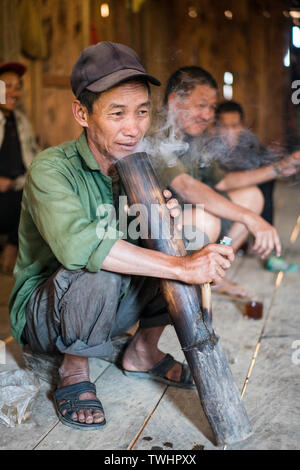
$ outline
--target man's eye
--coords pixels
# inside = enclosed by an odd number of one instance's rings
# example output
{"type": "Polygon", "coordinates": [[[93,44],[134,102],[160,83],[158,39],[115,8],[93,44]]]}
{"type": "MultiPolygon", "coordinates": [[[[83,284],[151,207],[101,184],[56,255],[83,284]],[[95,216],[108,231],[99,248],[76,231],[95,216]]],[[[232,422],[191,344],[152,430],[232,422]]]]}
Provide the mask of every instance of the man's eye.
{"type": "Polygon", "coordinates": [[[149,112],[149,110],[141,110],[137,113],[140,115],[147,115],[149,112]]]}
{"type": "Polygon", "coordinates": [[[111,113],[111,116],[118,117],[120,117],[123,113],[124,112],[121,111],[117,112],[111,113]]]}

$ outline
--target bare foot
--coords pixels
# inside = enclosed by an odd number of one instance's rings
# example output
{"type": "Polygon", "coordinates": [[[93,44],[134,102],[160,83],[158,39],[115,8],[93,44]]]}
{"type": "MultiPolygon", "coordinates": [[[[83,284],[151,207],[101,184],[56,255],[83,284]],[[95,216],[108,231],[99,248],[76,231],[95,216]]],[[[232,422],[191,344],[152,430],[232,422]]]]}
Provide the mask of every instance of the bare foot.
{"type": "MultiPolygon", "coordinates": [[[[90,381],[89,374],[88,359],[81,357],[69,355],[66,354],[63,362],[59,370],[60,380],[57,389],[84,381],[90,381]]],[[[103,413],[100,410],[84,409],[77,412],[79,413],[73,413],[72,418],[73,421],[77,422],[90,424],[103,422],[105,418],[103,413]]],[[[84,393],[79,396],[79,400],[85,400],[94,399],[98,400],[97,396],[93,393],[87,392],[89,393],[84,393]]],[[[65,415],[66,411],[65,409],[61,414],[65,415]]],[[[60,404],[64,403],[64,400],[58,403],[60,404]]]]}
{"type": "MultiPolygon", "coordinates": [[[[157,327],[155,328],[139,329],[133,338],[125,351],[122,361],[122,368],[128,371],[133,371],[146,372],[151,369],[167,355],[157,348],[157,342],[163,330],[163,327],[157,327]]],[[[170,380],[179,382],[181,377],[182,367],[178,362],[167,372],[166,377],[170,380]]]]}
{"type": "Polygon", "coordinates": [[[246,299],[251,298],[251,294],[242,286],[238,284],[230,282],[229,280],[225,278],[220,284],[215,284],[217,285],[212,286],[212,290],[217,293],[234,297],[242,298],[246,299]]]}

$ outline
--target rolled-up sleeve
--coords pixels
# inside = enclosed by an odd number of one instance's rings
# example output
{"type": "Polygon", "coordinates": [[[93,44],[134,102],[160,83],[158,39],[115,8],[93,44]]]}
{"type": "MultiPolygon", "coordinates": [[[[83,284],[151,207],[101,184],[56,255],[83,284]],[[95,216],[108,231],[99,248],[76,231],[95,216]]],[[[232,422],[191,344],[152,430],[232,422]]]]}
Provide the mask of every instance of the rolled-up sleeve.
{"type": "Polygon", "coordinates": [[[117,240],[123,237],[123,233],[116,229],[114,220],[109,223],[102,218],[98,217],[91,221],[76,190],[76,183],[54,162],[42,161],[32,164],[26,181],[25,190],[28,210],[40,234],[52,251],[57,260],[65,267],[71,270],[85,268],[92,272],[100,271],[102,263],[117,240]],[[99,231],[99,223],[101,226],[99,231]]]}
{"type": "Polygon", "coordinates": [[[174,179],[181,174],[188,173],[188,169],[186,167],[175,154],[167,155],[163,155],[161,154],[154,157],[150,157],[152,162],[158,178],[161,188],[164,189],[169,187],[174,179]]]}

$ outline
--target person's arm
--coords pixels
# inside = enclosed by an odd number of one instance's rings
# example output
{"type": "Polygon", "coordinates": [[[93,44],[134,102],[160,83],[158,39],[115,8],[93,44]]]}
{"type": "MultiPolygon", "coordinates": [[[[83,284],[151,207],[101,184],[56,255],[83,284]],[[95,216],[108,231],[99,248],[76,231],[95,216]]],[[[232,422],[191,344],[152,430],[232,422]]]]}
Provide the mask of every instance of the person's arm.
{"type": "MultiPolygon", "coordinates": [[[[218,282],[225,276],[225,270],[229,268],[233,260],[233,252],[231,247],[212,245],[185,257],[175,257],[151,250],[135,246],[121,239],[123,234],[112,225],[108,224],[102,230],[98,231],[99,220],[91,220],[86,213],[79,198],[67,177],[60,167],[54,153],[52,161],[34,162],[29,172],[25,187],[24,196],[27,201],[31,216],[35,223],[40,233],[59,262],[68,269],[72,270],[84,268],[91,272],[97,272],[102,269],[123,274],[141,275],[182,281],[187,283],[218,282]]],[[[166,203],[171,212],[175,202],[174,199],[166,203]]]]}
{"type": "Polygon", "coordinates": [[[281,255],[281,245],[279,237],[275,228],[273,227],[259,216],[253,212],[228,200],[222,196],[205,184],[195,179],[187,174],[183,174],[178,176],[172,181],[171,186],[187,203],[195,204],[203,204],[206,210],[216,216],[221,218],[225,218],[233,221],[243,223],[255,237],[256,241],[252,249],[263,257],[267,256],[275,247],[277,256],[281,255]]]}
{"type": "Polygon", "coordinates": [[[153,250],[148,249],[133,245],[123,240],[118,240],[114,245],[102,263],[102,269],[113,272],[130,275],[138,275],[179,281],[191,284],[200,284],[209,282],[220,282],[225,275],[225,271],[230,267],[234,259],[233,248],[221,245],[210,244],[192,254],[182,257],[172,256],[153,250]]]}
{"type": "Polygon", "coordinates": [[[293,154],[273,164],[261,167],[257,169],[233,172],[229,172],[215,187],[216,190],[223,191],[227,191],[260,184],[274,179],[279,176],[288,177],[300,172],[300,161],[299,152],[294,152],[293,154]]]}
{"type": "Polygon", "coordinates": [[[279,173],[277,167],[274,165],[269,165],[257,169],[249,170],[242,171],[230,172],[216,185],[215,184],[215,189],[219,191],[228,191],[245,187],[250,186],[256,185],[275,179],[279,173]]]}
{"type": "Polygon", "coordinates": [[[18,132],[21,143],[22,151],[22,160],[26,170],[25,174],[19,176],[13,180],[13,189],[16,191],[23,189],[25,182],[27,172],[34,158],[41,150],[37,142],[37,139],[33,131],[30,123],[26,115],[18,111],[16,114],[18,128],[18,132]]]}

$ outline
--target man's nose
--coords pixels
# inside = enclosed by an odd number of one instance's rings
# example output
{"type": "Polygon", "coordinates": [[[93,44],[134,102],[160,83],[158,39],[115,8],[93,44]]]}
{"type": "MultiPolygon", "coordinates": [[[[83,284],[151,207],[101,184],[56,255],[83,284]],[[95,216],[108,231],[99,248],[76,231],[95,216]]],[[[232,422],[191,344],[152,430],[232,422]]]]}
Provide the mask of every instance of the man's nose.
{"type": "Polygon", "coordinates": [[[140,130],[138,119],[134,118],[129,118],[126,122],[124,126],[123,131],[124,135],[135,137],[139,135],[141,131],[140,130]]]}
{"type": "Polygon", "coordinates": [[[212,121],[214,117],[214,111],[207,107],[203,109],[201,115],[202,119],[206,120],[208,122],[212,121]]]}

